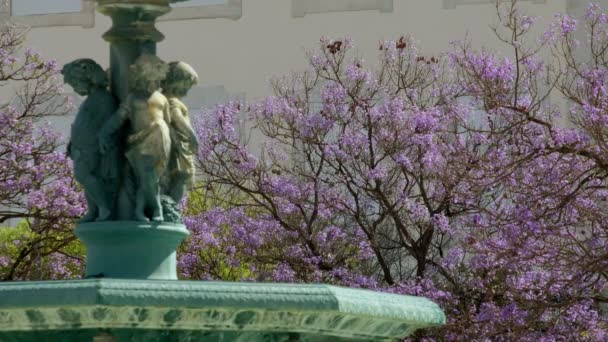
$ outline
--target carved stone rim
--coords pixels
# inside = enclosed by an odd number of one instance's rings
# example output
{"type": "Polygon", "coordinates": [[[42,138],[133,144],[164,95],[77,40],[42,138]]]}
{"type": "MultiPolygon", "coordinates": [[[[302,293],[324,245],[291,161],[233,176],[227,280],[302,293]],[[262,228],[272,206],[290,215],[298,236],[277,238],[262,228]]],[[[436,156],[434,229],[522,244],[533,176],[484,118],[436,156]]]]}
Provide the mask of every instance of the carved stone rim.
{"type": "Polygon", "coordinates": [[[208,282],[196,281],[141,281],[110,279],[45,282],[21,282],[0,284],[0,298],[7,299],[0,302],[0,332],[41,330],[116,329],[150,330],[157,329],[177,330],[261,332],[266,331],[284,331],[369,340],[382,340],[405,337],[416,329],[444,324],[445,316],[436,304],[424,298],[323,285],[208,282]],[[145,319],[138,319],[138,313],[146,312],[145,319]]]}

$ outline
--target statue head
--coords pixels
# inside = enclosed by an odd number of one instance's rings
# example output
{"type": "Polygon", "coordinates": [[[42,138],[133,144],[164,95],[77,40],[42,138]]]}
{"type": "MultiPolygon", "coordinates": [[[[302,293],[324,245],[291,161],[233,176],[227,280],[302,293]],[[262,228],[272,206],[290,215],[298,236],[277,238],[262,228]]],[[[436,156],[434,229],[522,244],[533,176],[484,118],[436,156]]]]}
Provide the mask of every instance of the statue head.
{"type": "Polygon", "coordinates": [[[143,54],[129,67],[128,80],[130,92],[150,94],[161,88],[161,82],[164,80],[169,69],[168,65],[156,56],[148,54],[143,54]]]}
{"type": "Polygon", "coordinates": [[[191,88],[194,85],[198,83],[198,76],[195,70],[188,64],[184,62],[178,61],[169,63],[169,70],[164,81],[162,83],[163,92],[168,96],[184,97],[191,88]]]}
{"type": "Polygon", "coordinates": [[[61,72],[64,77],[64,82],[70,85],[77,94],[84,96],[90,94],[93,89],[98,88],[106,88],[108,85],[108,78],[106,73],[101,66],[91,59],[85,58],[75,60],[65,65],[61,71],[61,72]]]}

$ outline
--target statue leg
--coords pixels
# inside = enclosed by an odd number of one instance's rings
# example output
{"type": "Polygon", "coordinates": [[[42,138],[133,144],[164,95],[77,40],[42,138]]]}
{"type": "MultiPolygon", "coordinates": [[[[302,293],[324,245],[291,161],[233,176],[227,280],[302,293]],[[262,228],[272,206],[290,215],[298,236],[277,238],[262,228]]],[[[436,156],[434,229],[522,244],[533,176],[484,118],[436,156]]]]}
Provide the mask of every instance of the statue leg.
{"type": "Polygon", "coordinates": [[[149,221],[145,214],[146,201],[145,200],[145,194],[143,189],[141,185],[137,188],[136,197],[136,203],[134,215],[136,220],[141,221],[149,221]]]}
{"type": "Polygon", "coordinates": [[[172,177],[167,193],[176,203],[179,203],[183,197],[186,191],[186,185],[189,180],[190,174],[178,173],[172,177]]]}
{"type": "Polygon", "coordinates": [[[138,185],[136,200],[135,216],[138,221],[150,221],[146,215],[146,209],[151,210],[151,220],[159,222],[163,220],[162,209],[160,202],[160,189],[159,178],[155,166],[155,159],[149,156],[139,156],[136,161],[132,165],[135,171],[138,185]]]}
{"type": "Polygon", "coordinates": [[[83,223],[86,222],[90,222],[95,220],[96,218],[98,213],[97,206],[91,197],[89,193],[85,190],[85,196],[87,203],[87,213],[78,221],[83,223]]]}
{"type": "Polygon", "coordinates": [[[145,193],[146,179],[146,170],[149,165],[147,162],[146,157],[139,154],[137,150],[133,149],[132,151],[127,152],[126,156],[132,171],[135,181],[135,185],[136,189],[135,194],[135,206],[133,214],[136,221],[149,221],[148,217],[144,214],[147,206],[145,193]]]}
{"type": "Polygon", "coordinates": [[[160,198],[159,177],[156,176],[155,172],[150,170],[148,172],[146,181],[143,185],[143,192],[145,197],[145,201],[149,208],[152,212],[151,220],[157,222],[162,222],[163,220],[162,208],[160,198]]]}
{"type": "Polygon", "coordinates": [[[109,219],[112,213],[109,204],[109,200],[103,185],[95,176],[89,174],[89,175],[84,178],[82,184],[85,187],[87,195],[87,200],[90,208],[91,201],[94,202],[98,210],[98,217],[95,219],[98,221],[104,221],[109,219]]]}
{"type": "Polygon", "coordinates": [[[85,188],[85,196],[87,200],[87,205],[89,209],[82,222],[86,222],[95,220],[100,221],[108,220],[112,214],[108,201],[108,197],[105,192],[103,184],[94,176],[90,173],[83,175],[80,167],[76,173],[76,180],[85,188]]]}
{"type": "Polygon", "coordinates": [[[163,215],[161,201],[160,196],[157,192],[157,194],[155,197],[154,210],[153,214],[152,221],[157,222],[162,222],[164,221],[164,217],[163,215]]]}

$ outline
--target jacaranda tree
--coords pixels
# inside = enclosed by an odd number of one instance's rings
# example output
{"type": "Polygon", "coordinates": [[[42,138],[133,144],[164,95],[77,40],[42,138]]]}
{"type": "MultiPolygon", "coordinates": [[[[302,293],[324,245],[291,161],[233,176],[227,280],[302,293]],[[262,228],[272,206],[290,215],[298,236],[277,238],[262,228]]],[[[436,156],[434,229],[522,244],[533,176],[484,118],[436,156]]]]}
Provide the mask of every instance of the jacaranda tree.
{"type": "Polygon", "coordinates": [[[83,213],[83,198],[76,189],[67,157],[60,151],[61,139],[45,122],[48,118],[67,114],[70,108],[63,92],[57,64],[53,61],[45,61],[33,50],[23,48],[26,30],[16,27],[9,27],[0,33],[0,83],[5,91],[16,89],[12,93],[5,92],[0,107],[0,280],[35,279],[65,277],[80,273],[80,259],[72,257],[79,248],[72,243],[76,240],[71,231],[73,220],[83,213]],[[10,222],[19,223],[15,228],[4,227],[10,222]]]}
{"type": "Polygon", "coordinates": [[[511,50],[507,55],[474,48],[470,41],[457,42],[446,54],[431,57],[420,52],[411,37],[380,43],[378,67],[353,54],[350,39],[322,39],[319,48],[308,55],[308,71],[273,81],[274,95],[251,105],[233,103],[220,106],[195,118],[201,146],[198,158],[204,184],[190,200],[186,222],[193,234],[180,255],[181,275],[196,279],[238,279],[329,283],[431,297],[444,308],[449,320],[445,327],[420,333],[415,339],[479,341],[602,341],[608,339],[608,324],[601,308],[606,299],[608,242],[607,208],[608,134],[608,16],[595,4],[590,5],[584,23],[561,14],[541,38],[529,35],[535,19],[522,14],[516,1],[497,4],[496,36],[511,50]],[[258,150],[249,150],[244,132],[250,127],[265,141],[258,150]],[[589,41],[575,41],[576,30],[586,30],[589,41]]]}

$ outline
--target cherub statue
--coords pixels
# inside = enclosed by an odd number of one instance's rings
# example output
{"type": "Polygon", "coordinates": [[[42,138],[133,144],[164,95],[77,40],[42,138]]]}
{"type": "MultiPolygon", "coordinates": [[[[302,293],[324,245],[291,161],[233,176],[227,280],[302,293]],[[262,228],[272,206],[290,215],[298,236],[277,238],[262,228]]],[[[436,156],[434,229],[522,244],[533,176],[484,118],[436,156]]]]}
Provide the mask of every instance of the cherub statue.
{"type": "MultiPolygon", "coordinates": [[[[93,59],[78,59],[62,67],[62,72],[65,83],[69,84],[79,95],[87,97],[80,107],[75,120],[71,128],[71,138],[68,147],[68,154],[73,161],[75,179],[83,186],[88,207],[88,212],[81,220],[81,222],[109,220],[111,217],[118,185],[119,164],[115,149],[109,149],[105,155],[100,154],[97,133],[99,128],[115,111],[117,107],[116,101],[108,89],[108,79],[105,71],[93,59]]],[[[116,137],[108,136],[108,142],[116,137]]]]}
{"type": "Polygon", "coordinates": [[[169,129],[166,120],[169,114],[169,104],[167,98],[159,91],[161,83],[169,68],[164,62],[154,55],[143,54],[129,68],[128,79],[129,93],[116,112],[102,128],[100,134],[99,141],[101,152],[107,151],[111,144],[108,138],[128,121],[131,130],[126,142],[126,157],[135,177],[136,194],[134,216],[137,221],[163,221],[163,215],[160,199],[160,177],[164,173],[169,159],[171,143],[169,129]]]}
{"type": "Polygon", "coordinates": [[[171,62],[169,65],[169,71],[162,85],[163,92],[168,99],[170,106],[170,112],[171,154],[167,170],[163,178],[163,193],[167,194],[178,204],[189,187],[193,186],[195,173],[194,156],[198,149],[199,145],[198,139],[191,125],[187,106],[179,99],[185,96],[190,89],[198,82],[198,76],[194,69],[189,65],[183,62],[171,62]]]}

